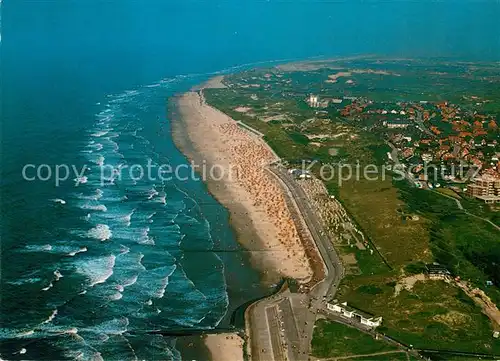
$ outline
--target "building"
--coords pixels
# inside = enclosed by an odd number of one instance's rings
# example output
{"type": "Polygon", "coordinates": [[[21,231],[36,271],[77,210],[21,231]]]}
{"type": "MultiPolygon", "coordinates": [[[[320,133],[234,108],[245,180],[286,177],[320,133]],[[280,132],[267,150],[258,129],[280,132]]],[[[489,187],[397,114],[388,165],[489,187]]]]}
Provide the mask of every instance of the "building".
{"type": "Polygon", "coordinates": [[[401,129],[406,128],[411,124],[409,121],[398,119],[390,121],[384,121],[383,124],[386,127],[390,129],[397,129],[397,128],[401,129]]]}
{"type": "Polygon", "coordinates": [[[308,102],[309,106],[313,107],[314,108],[319,107],[319,97],[312,94],[309,97],[308,102]]]}
{"type": "Polygon", "coordinates": [[[467,186],[466,194],[470,197],[476,198],[483,201],[488,204],[496,203],[500,203],[500,179],[496,177],[489,175],[485,175],[473,179],[473,183],[467,186]]]}
{"type": "Polygon", "coordinates": [[[356,320],[362,324],[371,327],[377,327],[381,325],[382,321],[382,317],[376,317],[370,314],[347,305],[347,302],[340,303],[335,299],[332,303],[328,302],[327,305],[327,309],[333,312],[337,313],[346,318],[356,320]]]}
{"type": "Polygon", "coordinates": [[[443,266],[438,263],[434,262],[434,263],[426,265],[426,268],[429,275],[429,278],[437,280],[438,279],[447,279],[445,278],[451,277],[451,273],[447,268],[443,266]]]}
{"type": "Polygon", "coordinates": [[[312,177],[310,174],[310,172],[306,170],[296,169],[292,169],[288,170],[289,173],[290,174],[297,178],[302,179],[311,179],[312,177]]]}

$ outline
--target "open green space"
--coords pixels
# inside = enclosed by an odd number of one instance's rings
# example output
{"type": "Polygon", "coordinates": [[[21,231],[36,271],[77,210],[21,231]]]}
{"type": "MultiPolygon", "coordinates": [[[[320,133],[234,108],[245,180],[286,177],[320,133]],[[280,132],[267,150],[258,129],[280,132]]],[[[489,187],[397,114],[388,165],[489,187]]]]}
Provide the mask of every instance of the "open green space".
{"type": "Polygon", "coordinates": [[[312,355],[320,358],[347,356],[373,353],[396,350],[396,347],[380,340],[376,340],[371,336],[351,327],[339,323],[322,320],[318,320],[315,325],[312,342],[312,355]]]}
{"type": "Polygon", "coordinates": [[[351,358],[351,360],[362,361],[407,361],[408,359],[406,353],[402,352],[398,352],[400,353],[394,353],[377,355],[365,357],[357,357],[351,358]]]}

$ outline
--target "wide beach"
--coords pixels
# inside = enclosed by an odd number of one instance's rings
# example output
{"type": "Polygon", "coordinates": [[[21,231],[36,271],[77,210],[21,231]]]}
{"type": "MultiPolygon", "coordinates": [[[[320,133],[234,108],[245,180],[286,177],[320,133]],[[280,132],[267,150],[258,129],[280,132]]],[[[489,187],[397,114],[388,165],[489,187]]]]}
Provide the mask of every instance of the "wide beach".
{"type": "Polygon", "coordinates": [[[205,179],[210,192],[228,209],[231,215],[231,221],[237,233],[239,242],[250,251],[253,264],[261,271],[270,276],[288,277],[303,281],[310,279],[312,272],[293,220],[285,201],[284,194],[274,178],[266,170],[267,165],[278,159],[261,138],[241,128],[238,123],[223,113],[206,104],[203,97],[203,89],[209,86],[221,86],[220,78],[216,78],[203,85],[200,90],[188,92],[179,97],[177,104],[181,121],[173,122],[173,133],[176,144],[196,165],[203,165],[207,172],[205,179]],[[216,176],[210,175],[212,169],[216,176]]]}
{"type": "MultiPolygon", "coordinates": [[[[204,178],[209,190],[230,212],[231,223],[237,234],[238,241],[250,252],[252,265],[263,274],[263,283],[275,282],[282,277],[293,278],[305,283],[311,279],[312,271],[290,211],[287,206],[282,188],[266,168],[279,159],[259,136],[241,127],[237,122],[218,110],[206,104],[203,95],[204,89],[211,87],[223,87],[222,77],[216,77],[199,87],[178,97],[176,104],[178,119],[172,122],[173,138],[179,149],[196,165],[203,165],[206,174],[204,178]]],[[[213,359],[224,359],[226,353],[234,354],[234,348],[241,349],[237,335],[216,335],[206,339],[206,345],[209,349],[213,359]],[[225,346],[229,345],[230,351],[225,346]]]]}

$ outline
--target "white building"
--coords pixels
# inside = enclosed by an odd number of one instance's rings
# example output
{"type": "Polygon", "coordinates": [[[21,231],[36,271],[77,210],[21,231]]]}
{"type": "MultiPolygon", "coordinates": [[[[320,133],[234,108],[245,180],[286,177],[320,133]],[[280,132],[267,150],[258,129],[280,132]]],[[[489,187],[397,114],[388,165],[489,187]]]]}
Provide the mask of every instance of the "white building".
{"type": "Polygon", "coordinates": [[[314,108],[319,107],[319,97],[312,94],[311,94],[308,101],[309,105],[314,108]]]}
{"type": "Polygon", "coordinates": [[[382,321],[382,317],[376,317],[372,315],[362,311],[354,308],[347,305],[347,302],[339,303],[336,299],[331,303],[327,302],[327,309],[333,312],[338,313],[342,316],[348,318],[356,320],[362,324],[371,327],[377,327],[381,325],[382,321]]]}

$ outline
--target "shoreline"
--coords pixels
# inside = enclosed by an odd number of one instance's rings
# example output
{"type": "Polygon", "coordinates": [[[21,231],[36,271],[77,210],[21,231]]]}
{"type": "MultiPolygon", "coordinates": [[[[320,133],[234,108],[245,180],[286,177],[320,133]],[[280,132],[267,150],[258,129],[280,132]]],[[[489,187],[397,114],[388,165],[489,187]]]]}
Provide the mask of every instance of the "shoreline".
{"type": "Polygon", "coordinates": [[[262,139],[252,136],[240,128],[236,121],[204,102],[201,91],[208,87],[221,87],[221,77],[216,77],[206,83],[179,96],[174,100],[178,113],[176,118],[172,123],[172,137],[177,148],[191,161],[199,165],[204,165],[208,168],[236,169],[236,180],[226,177],[220,180],[209,178],[203,180],[209,191],[229,212],[231,225],[236,233],[238,243],[251,253],[251,265],[262,273],[265,284],[277,283],[282,278],[293,278],[304,284],[312,279],[312,268],[302,244],[290,211],[286,203],[285,194],[276,180],[265,169],[269,163],[277,160],[276,156],[262,139]],[[244,172],[252,173],[247,177],[244,172]],[[246,162],[249,159],[257,163],[246,162]]]}
{"type": "MultiPolygon", "coordinates": [[[[261,274],[263,284],[275,283],[284,278],[292,278],[304,285],[317,281],[315,276],[317,272],[316,260],[310,258],[310,250],[303,240],[302,220],[298,226],[294,207],[290,205],[289,195],[269,169],[268,165],[280,159],[263,139],[241,128],[237,122],[222,112],[206,104],[203,95],[203,90],[212,87],[224,87],[222,82],[223,76],[219,76],[177,97],[174,102],[177,115],[171,122],[172,138],[178,149],[192,162],[196,164],[217,165],[226,168],[236,163],[242,167],[237,168],[251,174],[247,179],[245,172],[240,180],[240,171],[237,179],[224,179],[220,181],[209,179],[204,180],[208,190],[229,212],[229,221],[236,234],[237,242],[250,252],[250,265],[261,274]],[[271,202],[272,207],[265,206],[271,202]]],[[[243,360],[243,355],[252,353],[251,337],[253,329],[250,314],[255,302],[245,308],[245,342],[237,333],[209,335],[203,340],[213,360],[239,360],[243,360]]]]}

